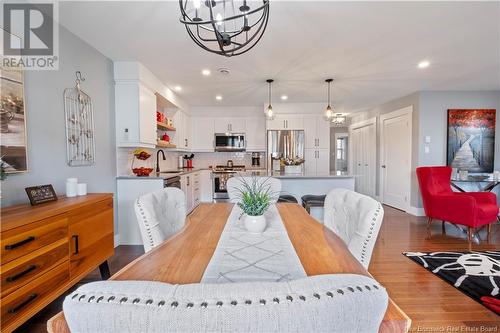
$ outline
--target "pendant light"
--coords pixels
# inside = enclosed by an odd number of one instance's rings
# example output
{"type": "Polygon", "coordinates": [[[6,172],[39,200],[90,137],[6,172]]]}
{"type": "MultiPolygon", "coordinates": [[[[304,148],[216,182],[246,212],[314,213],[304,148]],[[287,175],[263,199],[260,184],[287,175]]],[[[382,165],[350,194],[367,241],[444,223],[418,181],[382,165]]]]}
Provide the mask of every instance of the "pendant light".
{"type": "Polygon", "coordinates": [[[272,79],[267,79],[266,81],[268,84],[268,105],[266,109],[265,110],[266,119],[269,120],[273,120],[275,116],[272,107],[272,83],[275,81],[272,79]]]}
{"type": "Polygon", "coordinates": [[[331,121],[334,115],[333,110],[331,106],[331,84],[333,81],[334,80],[330,78],[325,80],[326,83],[327,81],[328,87],[328,104],[324,112],[324,119],[327,121],[331,121]]]}

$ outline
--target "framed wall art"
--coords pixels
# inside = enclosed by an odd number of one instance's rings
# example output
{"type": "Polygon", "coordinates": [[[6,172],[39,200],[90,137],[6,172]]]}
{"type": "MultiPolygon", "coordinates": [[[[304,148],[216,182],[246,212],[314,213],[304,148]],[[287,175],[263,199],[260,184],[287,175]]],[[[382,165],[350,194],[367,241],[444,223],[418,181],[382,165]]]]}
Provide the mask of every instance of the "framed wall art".
{"type": "Polygon", "coordinates": [[[447,164],[452,167],[462,170],[466,170],[473,173],[489,173],[493,172],[494,164],[495,142],[496,118],[496,109],[448,109],[447,138],[447,164]]]}

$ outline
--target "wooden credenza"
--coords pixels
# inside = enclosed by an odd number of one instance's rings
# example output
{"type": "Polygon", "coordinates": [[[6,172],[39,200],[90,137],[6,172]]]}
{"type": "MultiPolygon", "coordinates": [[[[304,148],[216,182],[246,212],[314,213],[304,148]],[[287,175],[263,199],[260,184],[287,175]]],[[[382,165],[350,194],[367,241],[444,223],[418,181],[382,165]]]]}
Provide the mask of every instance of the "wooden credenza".
{"type": "Polygon", "coordinates": [[[0,269],[1,285],[0,303],[1,313],[1,332],[11,332],[75,284],[93,270],[99,267],[104,278],[110,276],[106,260],[114,254],[113,199],[112,194],[89,194],[81,197],[62,198],[57,201],[36,206],[22,205],[1,209],[0,237],[1,265],[0,269]]]}

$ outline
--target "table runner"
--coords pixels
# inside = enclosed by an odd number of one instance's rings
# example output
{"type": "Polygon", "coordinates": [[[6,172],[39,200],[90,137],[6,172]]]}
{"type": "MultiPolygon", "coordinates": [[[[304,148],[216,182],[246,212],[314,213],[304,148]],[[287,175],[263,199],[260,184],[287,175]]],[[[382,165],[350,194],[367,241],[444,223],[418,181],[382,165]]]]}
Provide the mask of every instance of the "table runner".
{"type": "Polygon", "coordinates": [[[265,215],[267,223],[267,229],[260,235],[249,233],[245,228],[241,209],[235,205],[230,214],[213,255],[205,271],[201,283],[218,283],[260,281],[287,281],[305,277],[306,274],[289,238],[276,205],[271,205],[265,215]]]}

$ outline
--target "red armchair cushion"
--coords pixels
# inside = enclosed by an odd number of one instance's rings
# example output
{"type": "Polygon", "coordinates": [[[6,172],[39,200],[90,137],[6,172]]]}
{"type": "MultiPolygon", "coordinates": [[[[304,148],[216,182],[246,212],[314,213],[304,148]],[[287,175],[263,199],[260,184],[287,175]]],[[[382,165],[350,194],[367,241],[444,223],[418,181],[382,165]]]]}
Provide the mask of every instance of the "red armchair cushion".
{"type": "Polygon", "coordinates": [[[496,220],[499,210],[495,193],[474,192],[466,193],[459,193],[453,192],[450,185],[451,175],[451,167],[437,166],[439,167],[420,167],[416,170],[422,196],[425,213],[429,217],[467,226],[473,227],[477,227],[494,222],[496,220]]]}

